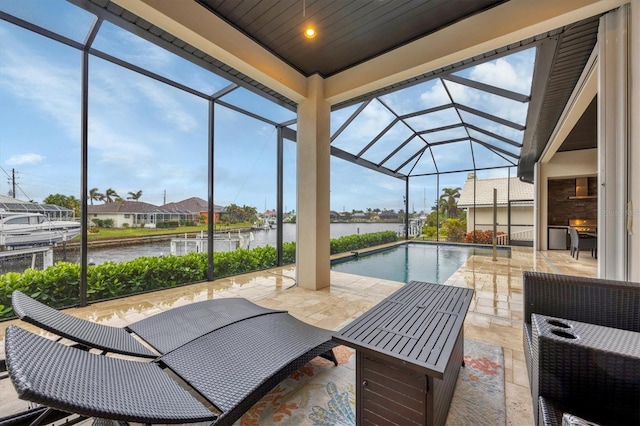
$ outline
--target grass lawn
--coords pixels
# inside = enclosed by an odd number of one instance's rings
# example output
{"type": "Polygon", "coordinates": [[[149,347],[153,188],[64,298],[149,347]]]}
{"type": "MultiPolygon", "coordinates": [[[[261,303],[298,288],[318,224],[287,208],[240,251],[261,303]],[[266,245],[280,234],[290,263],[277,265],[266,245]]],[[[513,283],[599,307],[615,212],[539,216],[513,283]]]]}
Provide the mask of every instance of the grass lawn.
{"type": "MultiPolygon", "coordinates": [[[[207,232],[207,224],[197,226],[183,226],[175,228],[163,228],[159,229],[151,228],[99,228],[99,232],[95,233],[88,233],[88,240],[118,238],[135,237],[161,235],[170,235],[177,234],[207,232]]],[[[216,230],[232,230],[240,228],[247,228],[252,226],[252,224],[248,222],[244,223],[238,223],[227,226],[223,226],[216,225],[216,230]]]]}

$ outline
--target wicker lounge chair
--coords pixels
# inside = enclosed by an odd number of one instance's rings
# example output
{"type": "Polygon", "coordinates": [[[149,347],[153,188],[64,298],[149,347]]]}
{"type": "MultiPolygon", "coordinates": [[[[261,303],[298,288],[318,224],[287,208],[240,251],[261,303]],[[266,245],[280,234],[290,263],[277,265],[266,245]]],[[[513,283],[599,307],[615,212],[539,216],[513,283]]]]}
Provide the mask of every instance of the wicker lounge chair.
{"type": "MultiPolygon", "coordinates": [[[[620,339],[614,329],[640,333],[640,284],[636,283],[524,271],[523,275],[524,309],[523,342],[526,363],[529,375],[534,415],[537,424],[542,424],[545,420],[539,413],[539,397],[548,397],[549,404],[557,403],[579,415],[586,407],[604,410],[608,399],[614,398],[618,389],[628,385],[628,378],[621,377],[622,371],[606,370],[607,381],[586,379],[584,375],[572,373],[576,369],[595,374],[601,370],[592,366],[595,356],[607,356],[605,348],[609,348],[611,360],[622,359],[629,354],[637,360],[640,355],[640,348],[615,351],[620,339]],[[554,353],[559,354],[562,349],[572,353],[579,350],[570,340],[565,343],[560,340],[547,342],[544,350],[539,349],[532,322],[533,313],[551,317],[609,328],[611,332],[605,332],[597,344],[605,350],[591,351],[593,359],[564,357],[560,359],[547,359],[547,349],[552,342],[554,353]],[[585,400],[596,395],[602,395],[601,404],[584,403],[579,407],[570,400],[562,400],[557,393],[557,389],[575,389],[581,385],[589,394],[585,400]],[[579,384],[580,379],[588,383],[579,384]],[[615,377],[620,377],[620,381],[616,382],[615,377]]],[[[636,405],[629,406],[627,412],[610,413],[610,420],[619,419],[640,418],[640,399],[636,405]]],[[[636,361],[630,359],[615,364],[620,368],[636,361]]],[[[630,392],[639,392],[640,380],[630,392]]],[[[609,363],[608,359],[600,361],[602,365],[609,363]]],[[[579,392],[573,390],[574,396],[579,392]]]]}
{"type": "Polygon", "coordinates": [[[332,332],[309,325],[296,319],[285,312],[274,312],[237,321],[212,331],[188,342],[150,362],[116,358],[96,354],[33,334],[16,326],[7,327],[5,341],[8,372],[20,398],[47,406],[52,409],[87,417],[146,423],[186,423],[206,421],[216,425],[231,424],[275,386],[298,368],[317,356],[327,355],[336,344],[332,340],[332,332]]]}
{"type": "Polygon", "coordinates": [[[238,321],[257,316],[281,312],[261,307],[243,298],[227,298],[202,301],[175,308],[149,317],[122,328],[107,326],[78,318],[47,306],[18,291],[13,291],[12,296],[12,305],[16,315],[24,321],[89,348],[95,348],[107,352],[141,357],[154,358],[177,348],[207,333],[238,321]],[[131,333],[135,333],[158,352],[153,352],[133,337],[131,333]]]}

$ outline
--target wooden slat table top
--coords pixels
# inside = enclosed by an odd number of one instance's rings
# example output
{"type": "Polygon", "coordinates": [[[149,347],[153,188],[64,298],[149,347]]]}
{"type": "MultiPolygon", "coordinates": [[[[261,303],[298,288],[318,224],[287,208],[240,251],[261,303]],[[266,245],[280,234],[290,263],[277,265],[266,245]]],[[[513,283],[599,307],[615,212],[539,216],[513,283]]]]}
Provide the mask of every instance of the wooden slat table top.
{"type": "Polygon", "coordinates": [[[395,292],[335,334],[332,338],[339,343],[352,347],[358,350],[374,352],[379,356],[388,357],[402,361],[408,367],[416,371],[438,378],[442,378],[458,335],[461,329],[473,295],[473,289],[436,284],[412,281],[395,292]]]}

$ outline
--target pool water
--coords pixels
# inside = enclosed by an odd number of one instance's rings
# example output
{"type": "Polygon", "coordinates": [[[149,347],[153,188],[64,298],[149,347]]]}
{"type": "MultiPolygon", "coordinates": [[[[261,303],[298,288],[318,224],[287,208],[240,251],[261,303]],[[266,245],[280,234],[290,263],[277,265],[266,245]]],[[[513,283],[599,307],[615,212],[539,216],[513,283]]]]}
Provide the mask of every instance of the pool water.
{"type": "MultiPolygon", "coordinates": [[[[408,282],[412,280],[442,284],[473,255],[492,256],[494,252],[490,246],[482,247],[475,246],[410,243],[370,254],[361,254],[356,258],[349,258],[345,261],[338,261],[332,265],[332,270],[342,272],[370,277],[402,282],[408,282]]],[[[510,249],[501,248],[497,250],[497,257],[510,257],[510,249]]]]}

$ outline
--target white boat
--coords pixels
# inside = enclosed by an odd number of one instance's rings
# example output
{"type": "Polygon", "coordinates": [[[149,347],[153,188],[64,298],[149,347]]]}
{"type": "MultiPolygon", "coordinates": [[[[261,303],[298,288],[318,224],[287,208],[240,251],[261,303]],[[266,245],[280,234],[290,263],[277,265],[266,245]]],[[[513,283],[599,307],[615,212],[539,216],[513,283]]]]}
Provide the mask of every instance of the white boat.
{"type": "Polygon", "coordinates": [[[9,212],[0,212],[0,246],[10,247],[21,246],[50,245],[70,240],[81,233],[81,223],[67,220],[51,220],[41,213],[9,212]]]}
{"type": "Polygon", "coordinates": [[[260,221],[258,222],[254,222],[254,223],[252,227],[253,230],[267,230],[271,229],[271,226],[268,220],[264,219],[260,219],[260,221]]]}

